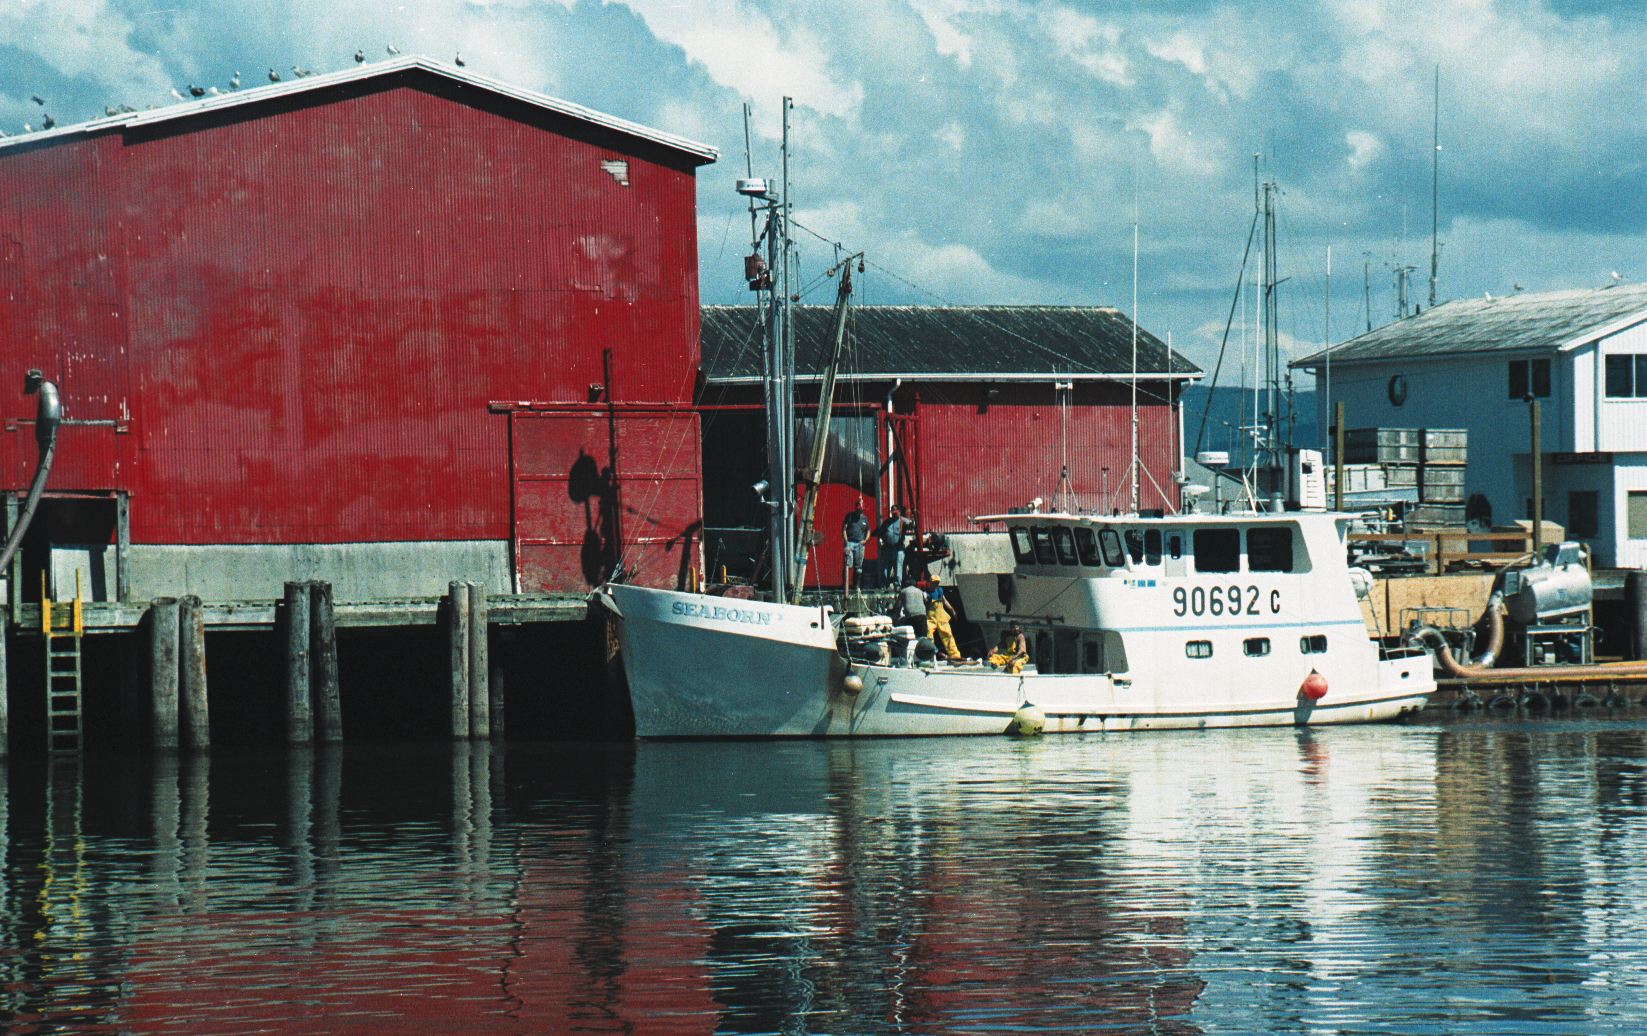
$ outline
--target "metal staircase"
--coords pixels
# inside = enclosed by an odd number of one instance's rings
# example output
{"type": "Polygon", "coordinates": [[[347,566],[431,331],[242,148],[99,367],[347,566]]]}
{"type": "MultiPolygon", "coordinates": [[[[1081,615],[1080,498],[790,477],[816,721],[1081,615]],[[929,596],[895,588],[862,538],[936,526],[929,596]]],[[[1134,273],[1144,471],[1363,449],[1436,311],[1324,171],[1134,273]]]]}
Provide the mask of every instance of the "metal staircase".
{"type": "Polygon", "coordinates": [[[45,652],[47,695],[47,748],[50,753],[79,753],[83,744],[81,647],[84,630],[80,573],[76,569],[76,592],[72,601],[59,603],[50,600],[44,572],[42,574],[41,629],[45,652]],[[60,614],[64,621],[59,625],[60,614]]]}

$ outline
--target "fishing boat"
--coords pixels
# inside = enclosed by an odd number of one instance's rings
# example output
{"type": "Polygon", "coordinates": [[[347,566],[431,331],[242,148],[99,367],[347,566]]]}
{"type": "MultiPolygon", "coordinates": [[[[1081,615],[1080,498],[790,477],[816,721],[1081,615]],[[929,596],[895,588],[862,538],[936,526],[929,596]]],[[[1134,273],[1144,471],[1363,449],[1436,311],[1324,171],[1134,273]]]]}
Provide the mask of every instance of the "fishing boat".
{"type": "Polygon", "coordinates": [[[1260,509],[1256,496],[1246,513],[1143,515],[1136,506],[1128,517],[1073,513],[1002,514],[974,520],[1011,540],[1011,570],[960,574],[956,589],[966,616],[990,643],[1016,626],[1026,640],[1028,660],[1017,672],[974,660],[934,658],[933,645],[881,616],[838,616],[829,606],[799,603],[811,526],[856,254],[839,262],[834,349],[823,379],[809,465],[793,460],[793,343],[788,318],[786,203],[762,179],[739,181],[739,192],[760,201],[768,218],[754,245],[766,242],[770,264],[753,256],[745,263],[752,288],[768,291],[766,341],[771,583],[765,600],[608,582],[594,596],[612,614],[639,738],[855,737],[1202,728],[1368,722],[1390,719],[1423,706],[1435,687],[1429,653],[1421,647],[1382,644],[1369,638],[1347,564],[1345,536],[1351,516],[1318,510],[1260,509]]]}
{"type": "Polygon", "coordinates": [[[749,601],[615,584],[600,591],[620,619],[620,642],[639,737],[832,737],[998,734],[1035,725],[1049,732],[1145,730],[1376,722],[1422,708],[1435,686],[1430,657],[1423,649],[1383,646],[1368,635],[1345,558],[1346,516],[1319,511],[1145,518],[1057,514],[987,516],[978,521],[1006,526],[1017,562],[1011,572],[960,576],[959,596],[990,642],[1016,622],[1031,644],[1032,661],[1016,674],[981,663],[920,659],[909,629],[840,619],[829,608],[749,601]]]}

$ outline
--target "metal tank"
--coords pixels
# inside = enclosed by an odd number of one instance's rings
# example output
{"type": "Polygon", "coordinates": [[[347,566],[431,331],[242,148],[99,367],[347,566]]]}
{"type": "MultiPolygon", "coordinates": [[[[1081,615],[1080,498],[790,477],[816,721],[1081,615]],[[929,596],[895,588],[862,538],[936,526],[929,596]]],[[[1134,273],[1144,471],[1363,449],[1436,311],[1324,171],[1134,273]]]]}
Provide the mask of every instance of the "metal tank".
{"type": "Polygon", "coordinates": [[[1589,573],[1584,563],[1581,544],[1573,542],[1548,545],[1541,563],[1527,568],[1510,570],[1505,574],[1504,603],[1510,619],[1524,627],[1561,621],[1589,609],[1592,601],[1592,585],[1589,573]]]}

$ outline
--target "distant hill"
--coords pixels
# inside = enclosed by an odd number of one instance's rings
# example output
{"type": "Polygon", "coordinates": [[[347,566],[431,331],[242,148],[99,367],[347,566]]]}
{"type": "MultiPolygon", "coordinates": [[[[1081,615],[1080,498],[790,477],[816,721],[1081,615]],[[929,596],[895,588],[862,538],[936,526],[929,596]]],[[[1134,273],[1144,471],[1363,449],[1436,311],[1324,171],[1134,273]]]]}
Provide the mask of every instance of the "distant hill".
{"type": "MultiPolygon", "coordinates": [[[[1219,387],[1210,390],[1212,401],[1208,408],[1209,389],[1200,385],[1191,385],[1185,391],[1183,404],[1185,439],[1185,453],[1193,457],[1204,411],[1206,415],[1205,431],[1201,438],[1200,450],[1228,450],[1233,465],[1244,466],[1252,440],[1250,434],[1238,430],[1252,426],[1254,410],[1253,392],[1235,387],[1219,387]]],[[[1307,390],[1293,393],[1291,403],[1292,431],[1282,437],[1289,445],[1306,448],[1321,448],[1325,443],[1319,438],[1315,410],[1315,391],[1307,390]]],[[[1289,413],[1287,401],[1283,398],[1278,408],[1284,421],[1289,413]]],[[[1265,402],[1260,398],[1258,410],[1262,415],[1265,402]]]]}

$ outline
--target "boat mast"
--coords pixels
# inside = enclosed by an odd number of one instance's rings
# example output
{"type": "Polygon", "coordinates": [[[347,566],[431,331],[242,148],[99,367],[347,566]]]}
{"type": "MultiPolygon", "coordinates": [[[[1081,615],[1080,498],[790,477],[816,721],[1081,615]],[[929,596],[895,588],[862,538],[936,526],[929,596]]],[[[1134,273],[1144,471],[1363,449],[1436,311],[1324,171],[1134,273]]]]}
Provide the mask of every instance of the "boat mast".
{"type": "Polygon", "coordinates": [[[836,380],[844,349],[847,308],[851,290],[851,263],[863,253],[859,253],[842,260],[838,265],[840,279],[832,322],[833,336],[831,353],[825,366],[812,433],[812,447],[808,466],[803,473],[802,499],[798,544],[789,601],[798,605],[805,577],[806,551],[812,540],[813,523],[827,447],[836,380]]]}

